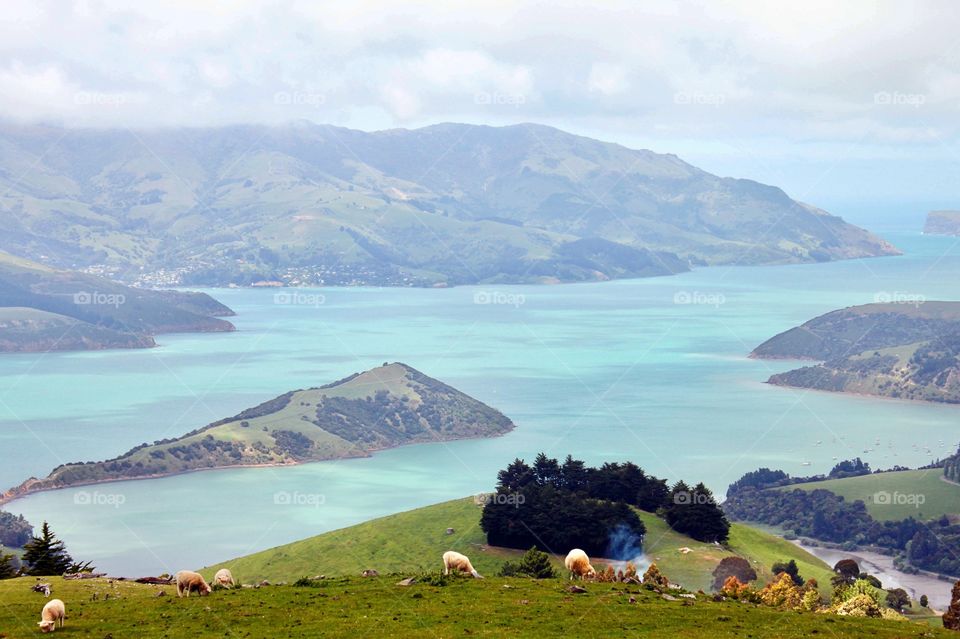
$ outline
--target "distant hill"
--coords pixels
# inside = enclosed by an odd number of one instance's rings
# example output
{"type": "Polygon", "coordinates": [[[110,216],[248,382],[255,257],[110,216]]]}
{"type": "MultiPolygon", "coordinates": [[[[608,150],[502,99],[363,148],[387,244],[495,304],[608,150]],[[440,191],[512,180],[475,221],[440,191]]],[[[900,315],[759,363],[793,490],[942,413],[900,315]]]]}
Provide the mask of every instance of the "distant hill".
{"type": "Polygon", "coordinates": [[[751,353],[752,357],[772,359],[806,359],[823,360],[822,364],[802,368],[771,376],[768,381],[772,384],[832,391],[843,391],[897,398],[955,403],[960,402],[960,302],[932,302],[919,300],[914,303],[884,303],[852,307],[825,314],[778,335],[760,345],[751,353]]]}
{"type": "Polygon", "coordinates": [[[0,503],[37,491],[100,482],[163,476],[190,471],[239,466],[288,464],[365,456],[380,450],[408,444],[497,436],[512,430],[514,424],[500,412],[402,363],[393,363],[354,375],[329,385],[303,390],[291,391],[237,415],[209,425],[178,438],[140,445],[122,456],[102,462],[77,463],[59,466],[46,479],[31,479],[0,496],[0,503]]]}
{"type": "Polygon", "coordinates": [[[877,521],[895,521],[911,517],[923,520],[938,518],[944,515],[960,516],[960,485],[944,480],[942,468],[908,470],[867,474],[859,476],[795,484],[776,490],[827,490],[852,502],[860,499],[865,505],[868,513],[877,521]]]}
{"type": "Polygon", "coordinates": [[[215,316],[231,316],[234,312],[206,294],[132,288],[94,275],[54,269],[0,252],[0,352],[39,352],[69,350],[95,350],[109,348],[142,348],[155,346],[153,335],[178,332],[218,332],[235,330],[231,323],[215,316]]]}
{"type": "Polygon", "coordinates": [[[716,177],[671,155],[631,149],[534,124],[499,127],[441,124],[420,129],[366,132],[301,122],[278,127],[250,126],[137,131],[0,125],[0,248],[65,268],[96,267],[127,281],[220,285],[278,279],[291,284],[348,284],[425,285],[488,282],[556,282],[664,275],[687,270],[691,265],[813,262],[896,254],[898,250],[877,237],[819,209],[790,199],[781,189],[748,180],[716,177]]]}
{"type": "MultiPolygon", "coordinates": [[[[247,580],[293,581],[300,577],[321,574],[329,576],[351,576],[371,567],[384,573],[434,571],[442,567],[441,554],[451,549],[467,554],[480,573],[489,576],[495,575],[506,561],[516,561],[524,551],[488,546],[479,522],[482,510],[471,497],[388,516],[218,564],[201,571],[210,576],[223,566],[247,580]],[[454,528],[453,534],[446,535],[447,528],[454,528]]],[[[726,556],[743,556],[753,564],[761,581],[771,580],[770,567],[777,561],[796,560],[804,577],[817,579],[820,583],[829,584],[830,568],[818,559],[787,541],[741,524],[732,526],[729,547],[723,548],[694,540],[674,531],[656,515],[638,511],[648,531],[644,539],[644,551],[673,581],[691,590],[711,590],[713,568],[726,556]]],[[[559,572],[564,573],[562,556],[568,549],[559,549],[553,560],[559,572]]],[[[595,563],[605,563],[597,557],[595,563]]]]}
{"type": "Polygon", "coordinates": [[[960,211],[954,210],[941,210],[939,211],[932,211],[928,213],[924,229],[924,234],[941,235],[949,235],[956,236],[960,235],[960,211]]]}

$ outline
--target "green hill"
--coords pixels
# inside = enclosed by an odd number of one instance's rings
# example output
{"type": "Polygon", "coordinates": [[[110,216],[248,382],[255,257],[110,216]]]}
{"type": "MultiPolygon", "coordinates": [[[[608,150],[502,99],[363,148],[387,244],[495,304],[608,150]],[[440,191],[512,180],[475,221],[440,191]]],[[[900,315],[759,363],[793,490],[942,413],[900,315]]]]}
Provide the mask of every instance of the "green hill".
{"type": "MultiPolygon", "coordinates": [[[[782,612],[776,609],[732,602],[716,602],[700,595],[695,602],[683,599],[668,601],[641,586],[622,584],[585,584],[585,594],[570,594],[563,580],[538,581],[518,578],[456,579],[444,586],[418,583],[408,587],[396,586],[398,575],[373,578],[352,577],[322,580],[312,588],[283,585],[217,591],[206,597],[176,598],[174,588],[103,579],[65,581],[61,578],[43,578],[52,585],[53,595],[65,601],[67,616],[64,635],[90,637],[161,637],[177,639],[218,636],[235,637],[455,637],[564,637],[588,635],[599,638],[634,636],[656,639],[742,639],[746,637],[792,639],[827,637],[834,639],[891,639],[953,637],[954,633],[928,625],[811,613],[782,612]]],[[[31,591],[35,577],[0,580],[0,638],[15,639],[38,636],[37,624],[45,598],[31,591]]]]}
{"type": "MultiPolygon", "coordinates": [[[[518,559],[522,551],[487,546],[485,536],[479,525],[481,509],[472,498],[453,501],[381,518],[218,564],[202,571],[208,577],[224,566],[250,580],[293,581],[300,577],[322,574],[329,576],[359,575],[365,569],[375,569],[381,572],[415,572],[436,570],[442,567],[441,554],[450,549],[466,553],[482,575],[495,575],[505,561],[518,559]],[[455,529],[452,535],[445,534],[448,528],[455,529]]],[[[647,529],[644,544],[645,553],[674,581],[691,590],[710,590],[713,570],[725,556],[740,555],[751,561],[762,580],[772,576],[769,570],[774,562],[795,559],[803,576],[816,578],[820,584],[829,584],[831,571],[824,563],[789,542],[741,524],[735,524],[731,527],[729,550],[697,541],[673,531],[656,515],[640,512],[647,529]]],[[[563,556],[557,555],[553,561],[563,571],[563,556]]]]}
{"type": "Polygon", "coordinates": [[[175,291],[158,291],[128,287],[98,276],[70,271],[57,270],[0,252],[0,352],[39,352],[69,350],[95,350],[109,348],[143,348],[155,346],[153,335],[178,332],[219,332],[236,330],[231,323],[218,317],[234,315],[232,311],[206,294],[175,291]]]}
{"type": "Polygon", "coordinates": [[[960,485],[944,481],[942,469],[935,469],[888,472],[799,484],[783,487],[778,490],[791,490],[798,489],[808,491],[820,489],[828,490],[850,501],[859,500],[863,502],[871,516],[879,521],[895,521],[910,517],[923,520],[938,518],[942,515],[960,515],[960,485]]]}
{"type": "Polygon", "coordinates": [[[0,125],[0,161],[17,182],[0,175],[0,249],[66,266],[96,266],[117,277],[147,282],[220,285],[278,279],[293,284],[382,284],[386,285],[577,281],[672,274],[689,270],[691,265],[796,263],[897,254],[897,250],[883,240],[824,211],[789,198],[781,189],[748,180],[717,177],[669,155],[632,149],[529,123],[504,127],[440,124],[414,130],[360,131],[302,122],[276,126],[238,126],[168,130],[70,129],[70,144],[58,144],[66,132],[54,127],[0,125]],[[47,150],[38,161],[34,148],[47,150]]]}
{"type": "Polygon", "coordinates": [[[825,360],[821,364],[797,369],[771,376],[768,380],[770,384],[839,392],[848,392],[896,398],[953,403],[960,403],[960,302],[936,302],[917,299],[910,303],[906,300],[852,307],[828,313],[782,333],[759,345],[750,356],[769,359],[786,358],[825,360]]]}
{"type": "Polygon", "coordinates": [[[394,362],[321,387],[292,391],[228,418],[174,439],[144,444],[115,459],[99,462],[69,464],[58,467],[44,480],[31,479],[2,495],[4,501],[37,491],[99,482],[162,476],[196,470],[248,465],[289,464],[371,455],[375,451],[407,444],[501,435],[515,427],[511,421],[496,410],[404,364],[394,362]]]}

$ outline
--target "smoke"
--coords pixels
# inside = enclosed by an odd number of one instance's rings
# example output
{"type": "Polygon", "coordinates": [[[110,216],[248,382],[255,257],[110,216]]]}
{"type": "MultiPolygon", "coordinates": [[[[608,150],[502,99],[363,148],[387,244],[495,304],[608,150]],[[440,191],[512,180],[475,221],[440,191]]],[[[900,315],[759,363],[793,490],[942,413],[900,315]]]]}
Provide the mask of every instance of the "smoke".
{"type": "Polygon", "coordinates": [[[613,560],[611,564],[615,570],[620,570],[625,568],[627,562],[632,563],[641,575],[651,564],[642,551],[642,536],[638,535],[625,524],[619,524],[609,533],[607,548],[603,557],[613,560]]]}

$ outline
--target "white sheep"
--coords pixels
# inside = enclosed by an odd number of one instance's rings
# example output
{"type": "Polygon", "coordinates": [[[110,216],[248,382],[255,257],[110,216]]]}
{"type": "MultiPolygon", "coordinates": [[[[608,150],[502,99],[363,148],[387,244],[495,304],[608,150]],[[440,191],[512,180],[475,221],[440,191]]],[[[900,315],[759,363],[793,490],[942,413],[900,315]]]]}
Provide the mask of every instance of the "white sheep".
{"type": "Polygon", "coordinates": [[[581,579],[588,578],[592,578],[596,576],[596,571],[590,563],[588,555],[582,549],[576,548],[570,551],[565,559],[565,567],[571,572],[570,579],[577,577],[581,579]]]}
{"type": "Polygon", "coordinates": [[[188,598],[191,591],[197,591],[200,596],[211,593],[211,588],[200,574],[192,571],[183,570],[178,572],[174,575],[178,597],[184,597],[184,592],[188,598]]]}
{"type": "Polygon", "coordinates": [[[63,627],[65,616],[65,604],[59,599],[52,599],[46,603],[41,612],[42,621],[38,622],[41,632],[45,633],[55,631],[57,621],[59,621],[60,627],[63,627]]]}
{"type": "Polygon", "coordinates": [[[218,570],[213,579],[215,585],[218,585],[225,588],[231,588],[235,586],[235,582],[232,574],[229,569],[224,568],[219,570],[218,570]]]}
{"type": "Polygon", "coordinates": [[[442,555],[444,566],[444,574],[449,575],[451,570],[458,572],[470,573],[474,577],[479,579],[483,578],[473,567],[468,557],[460,553],[453,551],[447,551],[442,555]]]}

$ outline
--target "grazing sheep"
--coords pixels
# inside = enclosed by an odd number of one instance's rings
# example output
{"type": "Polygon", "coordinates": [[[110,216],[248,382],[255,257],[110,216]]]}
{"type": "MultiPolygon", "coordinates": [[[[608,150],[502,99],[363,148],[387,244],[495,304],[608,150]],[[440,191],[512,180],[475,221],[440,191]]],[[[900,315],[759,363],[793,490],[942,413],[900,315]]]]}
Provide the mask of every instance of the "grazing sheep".
{"type": "Polygon", "coordinates": [[[206,582],[200,574],[192,571],[183,570],[176,573],[174,577],[176,585],[178,597],[183,597],[185,592],[188,598],[191,591],[197,591],[200,596],[211,593],[211,588],[206,582]]]}
{"type": "Polygon", "coordinates": [[[447,551],[442,556],[444,564],[444,574],[449,575],[450,571],[470,573],[475,578],[481,579],[483,578],[473,567],[468,557],[455,551],[447,551]]]}
{"type": "Polygon", "coordinates": [[[568,554],[565,560],[565,566],[571,572],[570,579],[578,576],[581,580],[585,578],[595,578],[596,572],[590,562],[588,555],[582,549],[573,549],[568,554]]]}
{"type": "Polygon", "coordinates": [[[214,577],[214,584],[226,588],[231,588],[235,586],[235,581],[231,572],[228,568],[218,570],[214,577]]]}
{"type": "Polygon", "coordinates": [[[55,631],[57,621],[59,621],[60,627],[63,627],[65,616],[65,604],[59,599],[52,599],[46,603],[42,610],[41,615],[42,621],[38,622],[41,632],[45,633],[55,631]]]}

